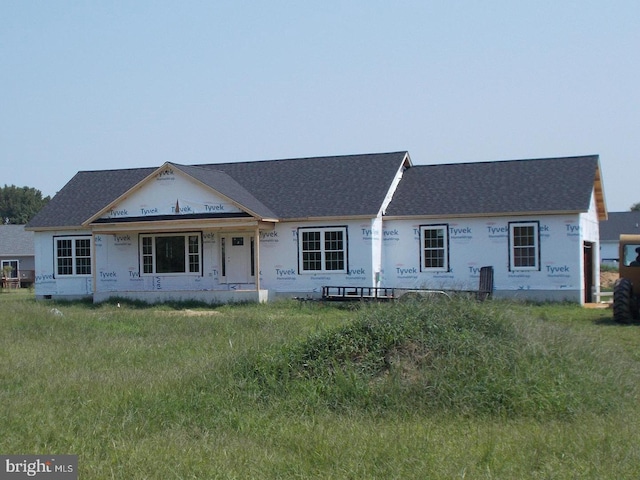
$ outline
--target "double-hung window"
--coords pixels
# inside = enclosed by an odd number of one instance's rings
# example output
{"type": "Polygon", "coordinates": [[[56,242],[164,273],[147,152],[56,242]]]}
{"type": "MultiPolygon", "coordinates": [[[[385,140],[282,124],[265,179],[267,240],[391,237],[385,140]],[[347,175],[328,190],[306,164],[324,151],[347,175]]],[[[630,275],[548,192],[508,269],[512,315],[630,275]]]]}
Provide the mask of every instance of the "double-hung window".
{"type": "Polygon", "coordinates": [[[144,274],[152,274],[201,273],[201,252],[202,248],[200,235],[196,233],[188,233],[186,234],[167,234],[141,235],[140,240],[141,262],[141,269],[144,274]]]}
{"type": "Polygon", "coordinates": [[[82,237],[55,237],[55,243],[56,273],[60,276],[83,275],[91,275],[91,237],[84,236],[82,237]]]}
{"type": "Polygon", "coordinates": [[[539,222],[509,222],[509,242],[510,270],[540,270],[540,249],[539,226],[539,222]]]}
{"type": "Polygon", "coordinates": [[[325,227],[323,228],[298,228],[299,269],[300,273],[321,273],[325,272],[334,273],[346,273],[348,268],[347,261],[347,227],[325,227]]]}
{"type": "Polygon", "coordinates": [[[420,250],[421,262],[421,270],[426,271],[449,271],[448,225],[444,224],[442,225],[426,225],[420,227],[420,238],[421,246],[420,250]]]}

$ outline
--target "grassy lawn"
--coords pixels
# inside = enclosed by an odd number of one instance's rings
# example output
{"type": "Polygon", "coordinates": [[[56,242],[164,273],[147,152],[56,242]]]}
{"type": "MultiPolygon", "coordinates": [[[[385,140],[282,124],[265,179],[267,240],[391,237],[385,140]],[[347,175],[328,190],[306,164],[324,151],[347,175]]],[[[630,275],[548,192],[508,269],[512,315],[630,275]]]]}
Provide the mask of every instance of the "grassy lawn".
{"type": "Polygon", "coordinates": [[[531,305],[497,302],[460,302],[346,307],[309,302],[287,302],[207,308],[195,305],[161,306],[37,302],[28,294],[0,294],[1,335],[0,340],[0,454],[78,454],[81,479],[420,478],[445,479],[458,478],[489,479],[640,478],[640,327],[613,324],[610,310],[590,310],[571,305],[531,305]]]}

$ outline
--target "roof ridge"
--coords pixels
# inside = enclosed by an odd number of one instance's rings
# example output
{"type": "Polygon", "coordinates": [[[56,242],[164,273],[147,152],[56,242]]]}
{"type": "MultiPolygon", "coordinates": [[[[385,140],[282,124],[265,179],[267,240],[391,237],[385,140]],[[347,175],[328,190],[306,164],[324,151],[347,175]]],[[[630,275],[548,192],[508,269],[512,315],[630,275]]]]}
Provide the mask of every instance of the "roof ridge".
{"type": "Polygon", "coordinates": [[[547,157],[528,158],[510,159],[475,161],[448,162],[444,163],[413,164],[413,167],[433,167],[440,166],[463,165],[495,164],[498,163],[502,164],[507,163],[526,162],[541,161],[566,160],[584,158],[599,158],[599,154],[592,154],[588,155],[577,155],[569,156],[547,157]]]}
{"type": "Polygon", "coordinates": [[[407,154],[409,150],[397,150],[399,151],[387,152],[376,152],[356,154],[325,155],[317,156],[298,157],[280,158],[240,161],[235,161],[212,163],[204,163],[194,164],[190,166],[206,167],[218,165],[249,164],[274,162],[284,162],[306,160],[311,160],[334,159],[354,157],[364,157],[388,155],[407,154]]]}

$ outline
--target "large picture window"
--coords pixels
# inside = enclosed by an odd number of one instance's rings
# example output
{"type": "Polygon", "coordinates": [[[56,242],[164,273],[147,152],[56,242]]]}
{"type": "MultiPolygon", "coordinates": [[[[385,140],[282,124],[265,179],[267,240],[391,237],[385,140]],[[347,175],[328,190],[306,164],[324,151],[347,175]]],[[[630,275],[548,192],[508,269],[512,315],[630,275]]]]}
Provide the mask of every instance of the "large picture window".
{"type": "Polygon", "coordinates": [[[201,273],[201,235],[194,233],[188,234],[167,234],[141,235],[141,269],[143,273],[150,274],[201,273]]]}
{"type": "Polygon", "coordinates": [[[299,228],[298,233],[299,263],[299,269],[301,273],[319,273],[323,272],[340,273],[346,273],[348,268],[347,263],[347,227],[326,227],[324,228],[299,228]]]}
{"type": "Polygon", "coordinates": [[[449,267],[448,232],[448,225],[428,225],[420,227],[421,257],[421,270],[436,271],[448,271],[449,267]]]}
{"type": "Polygon", "coordinates": [[[539,226],[538,222],[511,222],[509,226],[510,270],[540,270],[539,231],[539,226]]]}
{"type": "Polygon", "coordinates": [[[56,273],[60,276],[85,275],[91,275],[92,271],[91,266],[91,237],[55,237],[56,267],[56,273]]]}

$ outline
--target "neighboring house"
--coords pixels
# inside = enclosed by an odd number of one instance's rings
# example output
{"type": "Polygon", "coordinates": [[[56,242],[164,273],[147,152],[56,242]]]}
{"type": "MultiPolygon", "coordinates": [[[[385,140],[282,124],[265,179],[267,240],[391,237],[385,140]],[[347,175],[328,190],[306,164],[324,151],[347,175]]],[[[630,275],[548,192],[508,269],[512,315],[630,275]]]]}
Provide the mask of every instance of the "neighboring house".
{"type": "Polygon", "coordinates": [[[640,234],[640,211],[626,211],[624,212],[608,212],[608,219],[600,222],[600,254],[602,263],[608,265],[617,266],[619,261],[619,239],[621,234],[640,234]]]}
{"type": "Polygon", "coordinates": [[[324,285],[343,286],[475,289],[482,265],[494,267],[494,296],[589,302],[598,286],[599,262],[598,225],[606,216],[598,156],[592,156],[424,166],[413,166],[408,152],[185,166],[166,162],[161,167],[79,172],[26,227],[35,232],[37,298],[65,298],[92,297],[96,303],[115,296],[152,302],[190,299],[211,302],[272,299],[278,296],[319,296],[324,285]]]}
{"type": "Polygon", "coordinates": [[[34,233],[31,231],[26,231],[24,225],[10,225],[0,225],[0,277],[3,277],[4,283],[25,287],[34,284],[35,261],[34,256],[34,233]],[[7,280],[4,277],[4,273],[5,267],[11,267],[7,280]]]}

